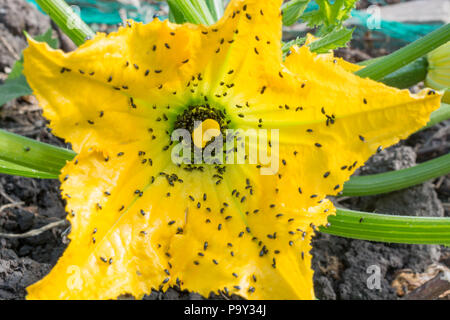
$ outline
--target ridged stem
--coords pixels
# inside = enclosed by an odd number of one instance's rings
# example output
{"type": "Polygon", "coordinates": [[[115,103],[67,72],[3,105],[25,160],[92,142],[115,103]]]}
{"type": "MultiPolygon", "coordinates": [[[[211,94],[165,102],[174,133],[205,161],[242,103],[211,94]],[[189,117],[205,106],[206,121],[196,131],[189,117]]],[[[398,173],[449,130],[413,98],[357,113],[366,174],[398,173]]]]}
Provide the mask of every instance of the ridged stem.
{"type": "Polygon", "coordinates": [[[331,226],[327,227],[320,227],[319,231],[329,234],[343,237],[364,240],[392,243],[415,244],[421,244],[450,245],[450,218],[401,216],[362,212],[343,209],[338,209],[336,216],[330,216],[328,220],[331,226]]]}
{"type": "Polygon", "coordinates": [[[427,181],[433,179],[446,175],[450,173],[450,154],[448,154],[438,158],[422,163],[410,168],[373,175],[352,177],[348,182],[344,184],[344,188],[342,194],[344,196],[364,196],[382,194],[404,189],[427,181]]]}
{"type": "Polygon", "coordinates": [[[88,25],[84,23],[81,19],[64,0],[35,0],[38,4],[73,42],[78,46],[84,43],[88,38],[92,38],[95,34],[88,25]]]}
{"type": "Polygon", "coordinates": [[[400,49],[389,55],[375,61],[364,68],[355,73],[362,78],[369,78],[378,81],[416,60],[449,41],[450,41],[450,24],[447,24],[432,32],[418,40],[400,49]]]}

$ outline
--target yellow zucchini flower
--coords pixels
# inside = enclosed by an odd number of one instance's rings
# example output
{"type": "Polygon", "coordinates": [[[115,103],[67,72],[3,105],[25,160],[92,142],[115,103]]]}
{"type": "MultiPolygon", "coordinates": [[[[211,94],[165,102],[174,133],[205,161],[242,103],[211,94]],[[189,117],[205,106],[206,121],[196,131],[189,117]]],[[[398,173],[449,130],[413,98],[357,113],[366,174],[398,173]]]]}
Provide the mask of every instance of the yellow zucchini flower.
{"type": "Polygon", "coordinates": [[[26,76],[55,135],[71,143],[78,156],[64,167],[61,174],[62,193],[72,227],[69,246],[54,268],[45,278],[28,288],[28,299],[111,299],[127,293],[139,298],[155,289],[165,290],[174,285],[206,296],[220,290],[250,299],[314,299],[313,272],[311,268],[311,239],[317,227],[327,224],[327,217],[336,211],[326,196],[338,193],[349,176],[380,148],[388,147],[425,125],[431,112],[439,107],[440,95],[428,89],[417,95],[354,76],[355,67],[328,56],[317,56],[304,47],[294,47],[284,62],[281,50],[281,0],[231,0],[222,20],[211,26],[186,24],[178,25],[157,20],[145,25],[133,22],[108,35],[100,33],[70,54],[31,40],[24,54],[26,76]],[[207,141],[195,139],[195,150],[205,151],[220,135],[209,130],[224,132],[229,129],[251,130],[248,138],[267,142],[267,146],[253,142],[244,147],[247,161],[255,151],[264,151],[271,162],[259,157],[255,163],[246,162],[241,164],[179,163],[172,159],[178,144],[171,139],[176,129],[204,133],[207,141]],[[197,130],[199,121],[206,130],[197,130]]]}

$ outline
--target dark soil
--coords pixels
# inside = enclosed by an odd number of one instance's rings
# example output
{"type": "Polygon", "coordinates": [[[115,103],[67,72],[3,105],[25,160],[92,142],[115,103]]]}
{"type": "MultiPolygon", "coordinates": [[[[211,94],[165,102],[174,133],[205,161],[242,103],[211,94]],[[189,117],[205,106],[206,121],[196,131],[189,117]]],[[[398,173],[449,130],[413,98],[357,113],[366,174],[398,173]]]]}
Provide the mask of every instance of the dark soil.
{"type": "MultiPolygon", "coordinates": [[[[420,273],[433,263],[441,262],[450,257],[450,250],[440,246],[386,244],[348,239],[318,233],[313,242],[313,267],[316,272],[314,279],[318,299],[400,299],[392,284],[399,270],[408,269],[420,273]],[[381,270],[381,290],[369,290],[367,284],[367,267],[377,265],[381,270]]],[[[10,239],[0,238],[0,299],[23,299],[26,293],[25,288],[43,277],[57,261],[67,245],[65,234],[69,231],[67,226],[47,231],[37,236],[20,239],[10,239]]],[[[0,175],[0,209],[4,205],[15,204],[0,210],[0,232],[19,234],[65,218],[64,203],[59,196],[59,182],[54,180],[40,180],[0,175]]],[[[418,216],[449,216],[450,180],[448,176],[408,189],[390,194],[364,198],[334,199],[338,206],[373,212],[418,216]]],[[[407,140],[373,157],[357,174],[370,174],[405,168],[449,152],[448,141],[450,122],[446,122],[414,135],[407,140]]],[[[0,0],[0,38],[10,43],[10,49],[0,45],[0,74],[3,78],[25,45],[23,29],[33,35],[45,32],[50,26],[49,20],[23,1],[0,0]]],[[[64,143],[50,133],[33,97],[27,97],[7,103],[0,110],[0,127],[31,138],[64,147],[64,143]]],[[[166,293],[152,292],[145,299],[204,299],[197,294],[170,289],[166,293]]],[[[377,53],[346,49],[338,52],[353,62],[377,53]]],[[[213,299],[230,299],[224,296],[212,296],[213,299]]]]}
{"type": "MultiPolygon", "coordinates": [[[[398,299],[397,295],[391,284],[398,270],[410,269],[418,273],[424,272],[427,267],[448,257],[450,250],[441,246],[429,245],[411,245],[389,244],[355,240],[331,236],[319,233],[314,240],[313,245],[316,292],[319,299],[398,299]],[[367,282],[368,277],[367,268],[373,265],[378,266],[381,270],[381,291],[368,289],[367,282]]],[[[339,201],[338,205],[363,211],[412,216],[449,216],[449,211],[445,212],[439,197],[448,202],[448,188],[441,183],[440,188],[436,188],[436,184],[428,182],[422,185],[389,194],[370,197],[352,198],[347,200],[339,201]]],[[[371,174],[400,169],[415,165],[416,154],[412,148],[405,145],[408,141],[382,152],[374,157],[360,170],[361,174],[371,174]]],[[[449,178],[445,177],[446,183],[448,184],[449,178]]],[[[429,134],[425,131],[423,135],[429,134]]]]}
{"type": "Polygon", "coordinates": [[[42,34],[50,28],[50,21],[48,17],[42,15],[33,7],[24,1],[0,0],[0,37],[1,41],[0,50],[0,71],[6,66],[11,66],[15,62],[26,45],[26,41],[22,31],[26,30],[29,34],[34,35],[42,34]]]}

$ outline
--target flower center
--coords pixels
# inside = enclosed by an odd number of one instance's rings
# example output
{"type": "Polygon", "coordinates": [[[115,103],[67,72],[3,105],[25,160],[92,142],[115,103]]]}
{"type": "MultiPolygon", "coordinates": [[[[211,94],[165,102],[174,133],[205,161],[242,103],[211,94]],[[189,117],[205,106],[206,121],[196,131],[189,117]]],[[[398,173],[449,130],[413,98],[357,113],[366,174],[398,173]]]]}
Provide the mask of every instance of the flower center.
{"type": "Polygon", "coordinates": [[[219,123],[215,120],[211,119],[207,119],[194,129],[192,133],[194,144],[197,148],[204,148],[207,144],[209,142],[214,138],[221,134],[220,127],[219,123]]]}
{"type": "Polygon", "coordinates": [[[229,121],[226,120],[225,116],[225,112],[219,109],[211,107],[208,103],[203,105],[198,105],[190,106],[181,114],[177,118],[174,125],[174,130],[180,129],[184,129],[191,133],[195,147],[202,149],[213,139],[221,134],[225,137],[225,132],[228,127],[229,121]]]}
{"type": "Polygon", "coordinates": [[[226,118],[226,111],[221,108],[215,108],[206,103],[199,105],[191,105],[178,115],[174,123],[172,135],[175,133],[176,140],[180,141],[175,144],[173,152],[176,154],[176,163],[182,160],[180,164],[188,171],[197,170],[203,171],[204,164],[216,164],[216,169],[223,173],[224,167],[218,166],[218,164],[223,163],[223,149],[219,150],[225,143],[225,137],[231,121],[226,118]],[[188,133],[189,137],[185,138],[188,133]],[[216,140],[223,139],[223,141],[216,140]]]}

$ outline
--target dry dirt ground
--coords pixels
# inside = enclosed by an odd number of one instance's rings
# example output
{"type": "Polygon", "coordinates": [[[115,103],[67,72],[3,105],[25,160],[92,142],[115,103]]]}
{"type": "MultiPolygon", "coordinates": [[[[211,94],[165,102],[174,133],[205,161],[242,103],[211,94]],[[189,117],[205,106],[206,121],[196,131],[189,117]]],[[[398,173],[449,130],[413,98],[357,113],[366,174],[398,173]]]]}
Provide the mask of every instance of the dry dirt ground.
{"type": "MultiPolygon", "coordinates": [[[[314,240],[313,260],[315,291],[319,299],[398,299],[430,278],[450,260],[450,250],[441,246],[388,244],[347,239],[318,233],[314,240]],[[381,270],[381,290],[370,290],[367,286],[367,267],[377,265],[381,270]]],[[[46,275],[61,255],[67,244],[65,236],[68,230],[66,226],[47,231],[37,236],[15,239],[0,238],[0,299],[24,299],[26,292],[24,288],[46,275]]],[[[41,180],[0,175],[0,233],[23,233],[65,218],[64,204],[59,195],[59,181],[41,180]]],[[[335,199],[338,206],[373,212],[418,216],[449,216],[450,180],[448,176],[409,189],[381,196],[357,198],[335,199]]],[[[405,168],[449,152],[450,123],[446,122],[424,131],[373,157],[359,173],[370,174],[405,168]]],[[[0,0],[0,40],[10,45],[0,45],[0,81],[5,78],[7,72],[26,44],[22,31],[26,30],[33,35],[41,34],[49,28],[51,22],[23,1],[0,0]]],[[[27,97],[7,103],[0,110],[0,128],[35,139],[60,146],[65,146],[63,142],[52,135],[49,131],[34,98],[27,97]]],[[[153,292],[145,299],[203,299],[197,294],[171,289],[167,293],[153,292]]],[[[340,50],[339,54],[350,60],[360,60],[361,50],[340,50]]],[[[225,295],[210,297],[218,299],[230,299],[225,295]]],[[[364,55],[375,54],[364,51],[364,55]]]]}

